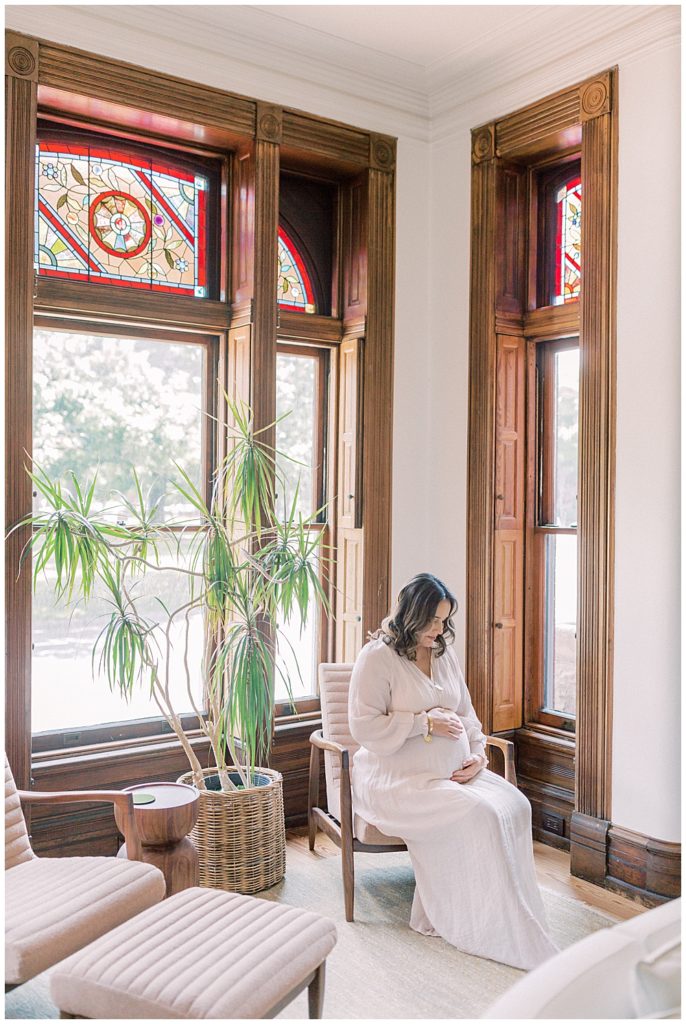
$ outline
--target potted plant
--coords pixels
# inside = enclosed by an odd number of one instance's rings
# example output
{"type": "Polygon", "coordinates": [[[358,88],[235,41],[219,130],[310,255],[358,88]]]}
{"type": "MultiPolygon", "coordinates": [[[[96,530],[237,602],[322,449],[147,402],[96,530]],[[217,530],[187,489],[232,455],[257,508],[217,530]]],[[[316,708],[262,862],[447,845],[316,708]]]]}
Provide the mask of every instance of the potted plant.
{"type": "Polygon", "coordinates": [[[96,512],[97,475],[87,484],[72,475],[70,486],[53,480],[35,463],[28,470],[42,505],[17,525],[32,528],[23,556],[33,553],[34,584],[47,565],[53,565],[56,597],[70,603],[91,599],[95,586],[104,587],[112,609],[92,652],[111,687],[127,698],[136,686],[146,686],[186,754],[191,769],[178,780],[192,783],[201,792],[199,819],[192,836],[200,853],[200,883],[245,892],[254,892],[278,882],[285,870],[285,839],[281,775],[260,766],[268,751],[272,734],[275,673],[281,673],[290,692],[287,670],[279,655],[278,614],[287,622],[295,615],[304,626],[311,599],[327,604],[318,569],[320,536],[297,511],[297,485],[288,508],[278,510],[278,492],[287,493],[274,451],[260,438],[269,428],[255,431],[250,409],[226,399],[231,419],[228,452],[214,475],[209,503],[180,465],[176,464],[180,479],[172,484],[193,511],[193,519],[161,523],[157,521],[158,501],[147,499],[134,470],[135,501],[116,492],[116,503],[96,512]],[[170,664],[182,662],[186,686],[199,729],[209,743],[213,765],[203,769],[170,691],[170,664]],[[174,607],[163,606],[162,623],[145,614],[140,582],[161,572],[178,573],[185,583],[183,601],[174,607]],[[199,609],[204,616],[205,642],[201,666],[189,663],[190,619],[199,609]],[[200,668],[206,705],[201,707],[193,683],[200,668]],[[171,566],[164,563],[164,554],[180,555],[182,542],[189,551],[184,565],[177,556],[171,566]]]}

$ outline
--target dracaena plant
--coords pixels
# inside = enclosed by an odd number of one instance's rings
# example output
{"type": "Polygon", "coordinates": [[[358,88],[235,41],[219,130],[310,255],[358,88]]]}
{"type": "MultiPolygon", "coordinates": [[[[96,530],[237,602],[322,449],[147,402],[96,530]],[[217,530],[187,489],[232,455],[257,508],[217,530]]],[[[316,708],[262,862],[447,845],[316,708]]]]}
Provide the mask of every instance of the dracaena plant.
{"type": "Polygon", "coordinates": [[[232,776],[240,778],[239,786],[249,786],[269,746],[273,717],[275,673],[280,673],[290,694],[289,674],[279,654],[279,643],[288,642],[276,625],[279,612],[287,622],[294,616],[304,625],[313,598],[327,608],[326,595],[320,579],[320,532],[307,529],[315,518],[305,519],[297,511],[297,487],[288,508],[277,508],[277,494],[287,490],[277,467],[276,452],[261,439],[267,428],[255,431],[250,410],[227,400],[233,422],[227,453],[214,476],[209,504],[185,471],[177,464],[179,479],[172,485],[193,511],[192,521],[157,522],[158,504],[147,499],[134,470],[135,501],[114,491],[115,502],[104,509],[95,501],[97,481],[81,482],[72,474],[70,486],[51,479],[35,462],[27,469],[43,506],[16,525],[32,529],[21,559],[32,551],[34,583],[52,565],[56,597],[68,603],[89,602],[96,587],[105,591],[111,609],[93,650],[93,668],[99,667],[111,687],[128,699],[136,686],[146,687],[185,751],[198,789],[206,788],[201,765],[172,700],[169,668],[181,662],[189,699],[211,749],[222,791],[236,789],[232,776]],[[178,573],[184,582],[184,600],[173,608],[162,604],[162,621],[145,613],[140,582],[161,572],[178,573]],[[206,640],[201,665],[191,663],[189,644],[191,617],[202,611],[206,640]],[[205,706],[200,706],[192,682],[201,671],[205,706]],[[160,554],[166,550],[177,554],[173,565],[161,563],[160,554]],[[183,564],[180,553],[182,541],[189,542],[190,556],[183,564]],[[181,625],[182,650],[177,641],[181,625]]]}

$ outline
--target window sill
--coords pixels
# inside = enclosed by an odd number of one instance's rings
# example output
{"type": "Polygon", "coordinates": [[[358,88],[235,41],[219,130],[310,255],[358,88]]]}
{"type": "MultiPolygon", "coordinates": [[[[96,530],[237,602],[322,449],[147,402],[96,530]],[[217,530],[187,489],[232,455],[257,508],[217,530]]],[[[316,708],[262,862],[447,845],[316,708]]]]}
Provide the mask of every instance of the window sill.
{"type": "Polygon", "coordinates": [[[564,729],[543,724],[536,722],[527,722],[525,725],[516,730],[517,734],[525,738],[529,737],[545,743],[549,745],[553,745],[573,751],[576,749],[576,735],[564,729]]]}

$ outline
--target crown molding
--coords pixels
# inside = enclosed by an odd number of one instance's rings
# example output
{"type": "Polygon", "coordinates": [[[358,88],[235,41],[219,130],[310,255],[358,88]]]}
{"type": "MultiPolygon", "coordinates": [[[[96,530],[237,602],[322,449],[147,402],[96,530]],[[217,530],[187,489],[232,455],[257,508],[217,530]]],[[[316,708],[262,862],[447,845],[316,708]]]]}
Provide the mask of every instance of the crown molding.
{"type": "Polygon", "coordinates": [[[253,95],[269,103],[312,110],[322,116],[350,122],[351,99],[356,107],[354,117],[358,126],[426,141],[429,136],[429,108],[424,69],[419,66],[270,15],[253,8],[231,7],[231,21],[213,22],[214,13],[228,7],[127,5],[40,6],[26,5],[5,7],[7,28],[152,68],[161,72],[246,95],[253,95]],[[139,40],[154,38],[156,44],[142,51],[139,40]]]}
{"type": "Polygon", "coordinates": [[[145,66],[197,82],[258,98],[267,103],[315,111],[319,115],[422,142],[440,142],[560,88],[560,82],[575,82],[603,68],[633,60],[676,43],[680,34],[679,6],[615,5],[558,5],[524,6],[476,39],[467,40],[448,56],[426,68],[247,5],[141,5],[26,5],[5,7],[7,27],[145,66]],[[573,11],[573,33],[564,31],[573,11]],[[141,40],[156,40],[143,51],[141,40]]]}
{"type": "Polygon", "coordinates": [[[446,142],[470,130],[473,126],[496,119],[547,94],[591,76],[609,66],[626,64],[680,44],[680,10],[677,6],[650,7],[589,8],[575,34],[573,47],[545,47],[545,63],[540,62],[541,46],[540,38],[513,59],[489,70],[483,66],[468,78],[457,79],[431,97],[431,143],[446,142]],[[505,93],[507,98],[506,110],[502,105],[505,93]]]}

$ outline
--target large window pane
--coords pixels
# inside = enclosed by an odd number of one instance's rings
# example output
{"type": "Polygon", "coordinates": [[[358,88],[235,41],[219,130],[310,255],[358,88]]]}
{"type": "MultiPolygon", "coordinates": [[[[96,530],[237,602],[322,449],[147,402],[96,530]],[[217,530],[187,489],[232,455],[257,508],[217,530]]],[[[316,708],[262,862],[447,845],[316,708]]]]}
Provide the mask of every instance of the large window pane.
{"type": "Polygon", "coordinates": [[[318,413],[318,359],[309,356],[278,354],[277,362],[276,412],[279,419],[276,431],[276,448],[281,455],[277,458],[278,471],[286,483],[286,493],[278,496],[286,510],[290,511],[296,488],[299,482],[297,510],[307,517],[316,511],[316,487],[318,454],[317,435],[319,422],[318,413]]]}
{"type": "Polygon", "coordinates": [[[579,352],[579,348],[556,351],[554,359],[555,365],[553,457],[554,479],[554,525],[568,527],[576,525],[577,517],[578,443],[579,352]]]}
{"type": "MultiPolygon", "coordinates": [[[[76,730],[84,727],[156,717],[161,713],[149,690],[138,685],[128,702],[117,692],[110,691],[106,677],[92,657],[94,645],[112,611],[105,588],[100,586],[86,608],[82,603],[73,609],[54,602],[54,572],[50,572],[38,584],[33,606],[32,727],[35,733],[51,730],[76,730]]],[[[203,656],[203,618],[200,610],[190,613],[187,630],[184,616],[175,621],[170,631],[169,690],[173,707],[179,713],[191,712],[202,707],[201,661],[203,656]],[[191,674],[190,687],[184,670],[183,658],[186,642],[188,646],[188,662],[191,674]]],[[[146,575],[135,583],[138,609],[149,623],[163,623],[154,634],[160,657],[161,678],[164,682],[167,664],[165,632],[167,620],[159,602],[171,609],[187,603],[187,579],[178,573],[161,571],[146,575]]],[[[184,541],[181,560],[174,550],[160,553],[161,566],[184,564],[189,541],[184,541]]]]}
{"type": "MultiPolygon", "coordinates": [[[[279,497],[288,514],[298,486],[296,510],[306,518],[316,512],[320,501],[320,488],[322,451],[321,434],[324,419],[319,384],[321,353],[297,354],[282,352],[277,355],[277,416],[282,417],[276,429],[277,464],[286,492],[279,497]]],[[[312,600],[306,625],[301,631],[298,612],[293,614],[289,622],[280,618],[278,623],[280,636],[279,649],[290,678],[292,699],[316,694],[316,686],[321,613],[318,602],[312,600]]],[[[278,674],[275,683],[276,701],[283,701],[289,698],[285,684],[278,674]]]]}
{"type": "MultiPolygon", "coordinates": [[[[72,470],[81,483],[98,473],[99,508],[112,507],[118,490],[133,502],[136,497],[132,469],[136,467],[143,490],[157,506],[157,521],[191,520],[191,509],[169,483],[180,475],[173,464],[177,461],[202,490],[205,345],[37,329],[34,340],[34,458],[50,477],[64,480],[68,487],[72,470]]],[[[33,611],[33,731],[61,729],[160,715],[156,705],[140,692],[128,703],[108,690],[105,679],[92,680],[91,657],[93,643],[105,623],[108,609],[101,594],[88,608],[55,606],[51,576],[39,580],[33,611]]],[[[151,594],[147,613],[158,620],[162,613],[154,597],[166,603],[182,603],[182,595],[173,594],[173,574],[169,573],[135,584],[151,594]]],[[[193,661],[199,666],[202,648],[202,627],[199,615],[192,625],[193,661]]],[[[190,699],[180,695],[177,711],[190,710],[190,699]]],[[[183,689],[180,678],[172,686],[183,689]]],[[[176,555],[166,553],[167,564],[176,555]]]]}
{"type": "Polygon", "coordinates": [[[275,700],[279,702],[310,696],[316,693],[317,670],[318,662],[320,612],[318,602],[311,600],[306,625],[301,630],[299,612],[294,612],[288,622],[280,615],[278,621],[279,643],[279,655],[290,682],[290,695],[283,677],[277,672],[275,682],[275,700]]]}
{"type": "Polygon", "coordinates": [[[544,673],[544,709],[572,714],[576,714],[576,616],[577,594],[577,537],[572,534],[549,535],[545,536],[545,608],[544,673]]]}

